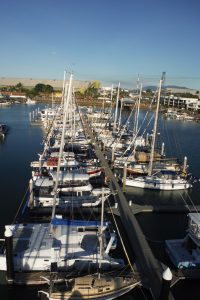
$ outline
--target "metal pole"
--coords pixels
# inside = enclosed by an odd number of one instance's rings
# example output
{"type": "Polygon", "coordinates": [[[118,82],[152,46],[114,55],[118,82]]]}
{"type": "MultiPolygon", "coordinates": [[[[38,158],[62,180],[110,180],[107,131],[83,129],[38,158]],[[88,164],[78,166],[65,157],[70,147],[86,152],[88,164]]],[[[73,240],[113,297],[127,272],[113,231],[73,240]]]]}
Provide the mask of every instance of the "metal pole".
{"type": "Polygon", "coordinates": [[[102,190],[102,200],[101,205],[102,203],[101,208],[101,220],[100,235],[100,242],[99,240],[100,244],[99,263],[99,270],[101,270],[102,261],[103,255],[103,229],[104,213],[104,187],[102,190]]]}
{"type": "Polygon", "coordinates": [[[30,179],[29,184],[29,191],[30,195],[29,202],[29,207],[32,207],[33,205],[33,200],[34,202],[33,195],[33,181],[34,180],[30,179]]]}
{"type": "Polygon", "coordinates": [[[161,156],[164,156],[164,149],[165,145],[163,141],[161,149],[161,156]]]}
{"type": "Polygon", "coordinates": [[[124,166],[123,180],[123,191],[125,191],[126,183],[127,167],[127,163],[125,163],[124,166]]]}

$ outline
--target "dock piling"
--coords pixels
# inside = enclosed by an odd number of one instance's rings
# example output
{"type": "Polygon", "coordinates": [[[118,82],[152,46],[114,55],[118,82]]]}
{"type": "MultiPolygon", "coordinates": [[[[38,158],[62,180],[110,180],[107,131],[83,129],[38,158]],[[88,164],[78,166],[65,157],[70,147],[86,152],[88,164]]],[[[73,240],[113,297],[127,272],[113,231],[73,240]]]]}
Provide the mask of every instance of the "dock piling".
{"type": "Polygon", "coordinates": [[[13,255],[13,235],[12,230],[9,225],[6,225],[5,228],[5,232],[4,234],[5,238],[6,256],[6,263],[7,271],[6,275],[8,284],[12,284],[14,280],[14,272],[13,255]]]}
{"type": "Polygon", "coordinates": [[[159,300],[169,300],[170,285],[171,285],[172,278],[172,274],[170,269],[168,268],[163,272],[162,277],[162,284],[160,296],[159,300]]]}

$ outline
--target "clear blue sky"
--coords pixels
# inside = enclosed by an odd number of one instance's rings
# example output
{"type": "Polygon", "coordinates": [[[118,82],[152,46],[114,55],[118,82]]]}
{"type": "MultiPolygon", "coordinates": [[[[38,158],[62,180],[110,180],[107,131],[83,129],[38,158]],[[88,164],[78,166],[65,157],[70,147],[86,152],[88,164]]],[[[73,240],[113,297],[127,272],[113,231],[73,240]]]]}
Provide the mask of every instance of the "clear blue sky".
{"type": "Polygon", "coordinates": [[[193,88],[200,89],[200,0],[105,0],[0,0],[0,35],[1,39],[0,52],[0,77],[20,77],[62,79],[64,68],[75,73],[75,79],[87,80],[100,79],[106,86],[119,81],[124,85],[136,85],[137,76],[138,72],[143,84],[156,84],[162,72],[166,70],[166,84],[176,84],[193,88]]]}

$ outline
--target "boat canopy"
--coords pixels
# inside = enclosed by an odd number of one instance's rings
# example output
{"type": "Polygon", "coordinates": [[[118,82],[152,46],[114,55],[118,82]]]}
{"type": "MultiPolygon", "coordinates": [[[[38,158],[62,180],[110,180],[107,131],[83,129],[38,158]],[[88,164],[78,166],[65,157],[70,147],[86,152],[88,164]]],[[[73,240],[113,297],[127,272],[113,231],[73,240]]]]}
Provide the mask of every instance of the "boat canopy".
{"type": "MultiPolygon", "coordinates": [[[[59,181],[87,181],[89,180],[89,176],[88,174],[80,173],[69,173],[64,171],[59,174],[59,181]]],[[[56,179],[56,172],[52,171],[51,173],[50,171],[51,177],[52,175],[54,182],[56,179]]]]}
{"type": "MultiPolygon", "coordinates": [[[[54,225],[61,225],[79,227],[99,227],[101,226],[101,222],[100,221],[96,221],[80,220],[72,220],[66,219],[54,218],[51,220],[51,224],[54,225]]],[[[107,226],[108,224],[108,222],[104,222],[104,224],[102,225],[107,226]]]]}
{"type": "MultiPolygon", "coordinates": [[[[63,157],[68,158],[69,157],[74,158],[75,156],[74,152],[64,152],[63,155],[63,157]]],[[[51,157],[59,157],[59,152],[55,151],[57,152],[51,152],[51,157]]]]}
{"type": "Polygon", "coordinates": [[[40,187],[47,187],[54,186],[54,183],[52,179],[49,179],[48,177],[46,178],[40,178],[36,179],[35,184],[35,186],[40,187]]]}
{"type": "Polygon", "coordinates": [[[163,170],[165,169],[161,170],[155,174],[153,175],[156,175],[158,177],[168,179],[173,179],[177,178],[178,175],[176,171],[170,170],[163,170]]]}

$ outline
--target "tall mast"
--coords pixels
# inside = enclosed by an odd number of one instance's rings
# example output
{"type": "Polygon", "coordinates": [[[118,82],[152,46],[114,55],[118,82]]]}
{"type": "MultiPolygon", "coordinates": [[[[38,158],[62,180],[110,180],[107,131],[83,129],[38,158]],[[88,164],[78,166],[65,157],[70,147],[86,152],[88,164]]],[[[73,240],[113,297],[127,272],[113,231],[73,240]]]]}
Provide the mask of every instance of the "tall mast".
{"type": "Polygon", "coordinates": [[[120,108],[119,120],[118,125],[118,131],[120,131],[121,121],[122,112],[122,108],[123,102],[121,98],[120,105],[121,103],[120,108]]]}
{"type": "Polygon", "coordinates": [[[111,86],[110,102],[111,102],[110,111],[112,115],[112,108],[113,94],[113,83],[111,86]]]}
{"type": "Polygon", "coordinates": [[[68,108],[70,100],[72,96],[71,89],[72,91],[72,80],[73,76],[71,73],[69,81],[68,89],[65,88],[64,98],[63,117],[63,125],[61,139],[59,155],[57,169],[55,186],[54,187],[54,196],[53,203],[52,214],[51,218],[52,220],[55,216],[56,200],[58,187],[60,171],[60,165],[63,152],[64,142],[65,133],[66,129],[66,124],[68,108]]]}
{"type": "Polygon", "coordinates": [[[118,112],[118,108],[119,96],[120,82],[119,82],[118,86],[117,97],[116,102],[115,115],[113,129],[114,132],[116,132],[116,125],[118,112]]]}
{"type": "MultiPolygon", "coordinates": [[[[99,261],[99,270],[100,272],[102,263],[103,255],[103,230],[104,214],[104,187],[102,190],[102,200],[101,205],[102,203],[101,210],[101,223],[100,227],[99,240],[100,246],[99,261]]],[[[100,273],[99,274],[100,276],[100,273]]]]}
{"type": "Polygon", "coordinates": [[[139,84],[140,78],[139,80],[139,75],[138,73],[137,84],[136,89],[136,93],[139,94],[139,84]]]}
{"type": "Polygon", "coordinates": [[[135,114],[134,127],[133,133],[134,137],[137,135],[138,127],[138,123],[139,113],[140,105],[142,94],[142,85],[141,83],[139,97],[137,101],[137,105],[135,114]]]}
{"type": "Polygon", "coordinates": [[[162,84],[163,80],[161,79],[159,84],[159,88],[158,95],[156,111],[154,124],[152,140],[151,146],[150,163],[149,161],[148,175],[151,176],[152,174],[153,163],[154,157],[155,144],[157,132],[158,121],[158,117],[159,109],[160,99],[162,84]]]}

